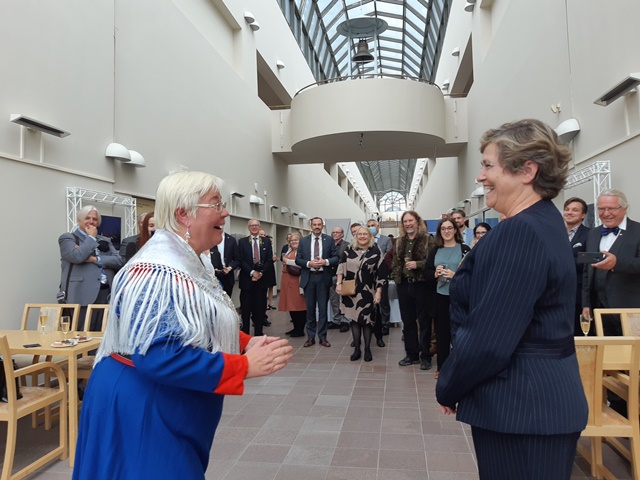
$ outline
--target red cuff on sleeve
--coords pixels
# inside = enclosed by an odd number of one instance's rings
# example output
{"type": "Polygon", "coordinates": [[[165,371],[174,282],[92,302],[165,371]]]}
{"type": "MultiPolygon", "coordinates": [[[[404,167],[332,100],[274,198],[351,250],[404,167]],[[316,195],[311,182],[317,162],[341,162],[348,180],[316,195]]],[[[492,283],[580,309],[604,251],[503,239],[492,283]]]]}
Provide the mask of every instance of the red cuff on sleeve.
{"type": "Polygon", "coordinates": [[[244,391],[244,383],[243,383],[248,371],[248,359],[243,355],[241,355],[222,353],[224,361],[224,366],[221,378],[214,392],[215,394],[234,395],[242,395],[244,391]]]}
{"type": "Polygon", "coordinates": [[[249,341],[253,338],[252,336],[241,331],[239,332],[240,336],[239,338],[240,342],[240,352],[243,353],[249,341]]]}

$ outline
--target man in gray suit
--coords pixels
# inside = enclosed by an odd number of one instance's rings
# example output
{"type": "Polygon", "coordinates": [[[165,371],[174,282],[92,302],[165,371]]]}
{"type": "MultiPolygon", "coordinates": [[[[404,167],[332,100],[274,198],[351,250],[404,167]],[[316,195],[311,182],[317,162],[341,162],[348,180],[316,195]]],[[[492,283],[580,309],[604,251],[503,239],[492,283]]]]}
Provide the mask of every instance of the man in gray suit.
{"type": "MultiPolygon", "coordinates": [[[[332,317],[327,328],[330,329],[340,329],[340,332],[346,332],[350,330],[349,322],[340,311],[340,305],[341,297],[336,291],[337,269],[338,265],[336,264],[331,268],[332,276],[332,283],[330,289],[330,300],[332,317]]],[[[331,234],[335,244],[339,261],[341,260],[344,252],[348,246],[348,244],[344,239],[344,230],[340,227],[334,227],[331,234]]]]}
{"type": "MultiPolygon", "coordinates": [[[[123,259],[126,258],[126,251],[128,243],[136,243],[141,235],[138,232],[138,234],[125,238],[121,241],[119,254],[123,259]]],[[[138,227],[138,231],[141,232],[143,227],[143,223],[146,213],[142,213],[138,216],[137,223],[138,227]]]]}
{"type": "MultiPolygon", "coordinates": [[[[388,251],[392,249],[392,243],[390,237],[381,235],[378,221],[375,219],[369,219],[367,222],[367,226],[374,237],[375,242],[382,254],[382,258],[384,258],[388,251]]],[[[388,292],[388,283],[385,283],[382,290],[382,295],[380,303],[379,303],[382,327],[382,335],[389,335],[390,321],[390,308],[388,292]]]]}
{"type": "MultiPolygon", "coordinates": [[[[122,267],[124,261],[108,238],[97,234],[97,228],[101,222],[101,217],[95,206],[90,205],[79,209],[77,216],[77,224],[71,233],[64,233],[58,239],[61,257],[61,276],[60,289],[65,292],[66,303],[81,304],[79,325],[75,328],[80,330],[84,328],[86,309],[88,304],[102,304],[109,303],[112,282],[116,272],[122,267]]],[[[101,320],[99,316],[91,319],[91,330],[100,330],[101,320]]]]}

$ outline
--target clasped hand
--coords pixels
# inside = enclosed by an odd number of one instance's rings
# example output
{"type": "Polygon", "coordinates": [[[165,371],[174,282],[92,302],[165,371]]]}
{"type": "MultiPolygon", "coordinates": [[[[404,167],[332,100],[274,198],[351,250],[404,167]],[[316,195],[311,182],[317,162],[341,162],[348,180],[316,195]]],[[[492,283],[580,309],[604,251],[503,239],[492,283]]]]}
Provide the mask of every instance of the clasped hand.
{"type": "Polygon", "coordinates": [[[617,263],[617,259],[616,255],[606,251],[601,251],[606,257],[601,261],[591,265],[596,268],[608,271],[614,269],[617,263]]]}
{"type": "Polygon", "coordinates": [[[248,361],[248,369],[246,378],[250,378],[268,375],[277,371],[285,367],[292,356],[293,347],[289,345],[289,340],[277,337],[264,336],[254,337],[250,340],[245,348],[245,355],[248,361]]]}

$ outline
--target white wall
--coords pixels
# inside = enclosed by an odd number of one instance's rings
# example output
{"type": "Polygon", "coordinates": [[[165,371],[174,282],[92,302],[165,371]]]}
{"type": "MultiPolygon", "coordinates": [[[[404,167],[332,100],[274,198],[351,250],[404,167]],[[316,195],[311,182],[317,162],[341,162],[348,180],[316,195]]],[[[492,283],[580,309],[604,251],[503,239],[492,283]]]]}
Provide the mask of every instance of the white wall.
{"type": "MultiPolygon", "coordinates": [[[[246,233],[246,219],[257,214],[248,202],[257,182],[260,197],[267,191],[269,204],[295,205],[306,214],[339,217],[364,214],[319,164],[290,168],[271,154],[271,112],[257,96],[256,51],[276,70],[274,58],[283,58],[288,67],[277,74],[290,94],[314,80],[276,2],[248,1],[241,5],[230,0],[121,0],[69,1],[62,5],[44,0],[5,1],[0,19],[0,59],[3,69],[0,97],[0,161],[0,197],[5,205],[4,228],[0,246],[5,252],[5,280],[0,291],[0,328],[18,328],[23,303],[53,301],[61,278],[57,237],[66,230],[65,186],[75,186],[153,198],[158,183],[169,171],[180,170],[180,166],[212,173],[226,180],[226,189],[242,192],[247,196],[235,202],[236,219],[226,229],[231,233],[246,233]],[[23,113],[73,133],[64,139],[27,132],[21,155],[21,127],[7,121],[10,113],[23,113]],[[105,148],[113,140],[139,152],[146,158],[147,168],[137,169],[104,158],[105,148]],[[243,19],[244,9],[253,11],[263,28],[254,33],[243,19]]],[[[287,228],[304,226],[299,220],[292,225],[285,215],[273,220],[287,228]]],[[[263,207],[257,216],[275,235],[276,227],[266,223],[263,207]]],[[[99,205],[101,213],[121,215],[119,211],[99,205]]]]}

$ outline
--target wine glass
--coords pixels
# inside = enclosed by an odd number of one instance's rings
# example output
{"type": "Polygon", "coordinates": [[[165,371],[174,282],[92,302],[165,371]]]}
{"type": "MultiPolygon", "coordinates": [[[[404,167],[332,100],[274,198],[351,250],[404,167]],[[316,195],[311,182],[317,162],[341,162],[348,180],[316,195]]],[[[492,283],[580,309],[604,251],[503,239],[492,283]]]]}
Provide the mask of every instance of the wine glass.
{"type": "Polygon", "coordinates": [[[40,313],[39,316],[39,323],[42,335],[43,334],[45,333],[45,328],[47,324],[48,320],[48,315],[45,313],[40,313]]]}
{"type": "Polygon", "coordinates": [[[592,318],[590,315],[580,315],[580,323],[581,329],[584,335],[587,336],[590,330],[592,318]]]}
{"type": "Polygon", "coordinates": [[[70,316],[63,316],[62,315],[60,325],[61,325],[61,329],[63,332],[66,340],[66,337],[70,329],[70,316]]]}

